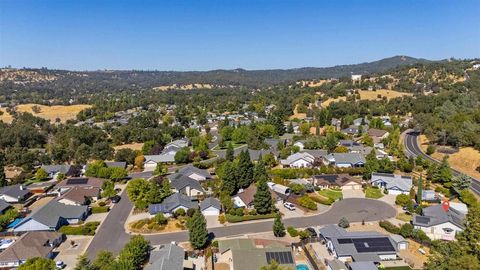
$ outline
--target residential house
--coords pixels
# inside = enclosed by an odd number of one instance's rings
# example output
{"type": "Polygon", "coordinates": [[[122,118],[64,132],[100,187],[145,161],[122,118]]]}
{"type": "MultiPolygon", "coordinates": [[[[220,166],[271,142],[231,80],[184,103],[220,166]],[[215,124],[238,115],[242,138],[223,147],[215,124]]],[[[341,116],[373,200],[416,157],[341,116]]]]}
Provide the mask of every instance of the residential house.
{"type": "Polygon", "coordinates": [[[222,209],[222,207],[220,202],[218,199],[211,197],[209,197],[204,200],[200,202],[199,206],[201,211],[204,216],[218,216],[220,213],[222,209]]]}
{"type": "Polygon", "coordinates": [[[236,196],[233,197],[233,201],[235,206],[238,207],[253,208],[253,206],[254,196],[257,190],[256,184],[252,184],[247,188],[238,192],[236,196]]]}
{"type": "Polygon", "coordinates": [[[12,207],[9,203],[2,199],[0,199],[0,214],[4,214],[8,209],[12,208],[12,207]]]}
{"type": "Polygon", "coordinates": [[[58,201],[61,203],[68,205],[86,205],[90,204],[90,202],[98,200],[100,196],[100,189],[95,187],[93,188],[77,187],[73,187],[60,197],[58,201]]]}
{"type": "Polygon", "coordinates": [[[175,193],[164,199],[162,203],[149,205],[148,210],[151,215],[154,215],[158,213],[162,213],[167,216],[171,216],[173,214],[179,209],[184,209],[185,211],[189,209],[194,209],[198,208],[198,201],[193,201],[190,197],[185,195],[181,193],[175,193]]]}
{"type": "Polygon", "coordinates": [[[176,174],[182,174],[190,178],[194,179],[198,181],[204,181],[212,178],[212,176],[207,170],[203,170],[193,166],[194,165],[188,165],[181,167],[176,174]]]}
{"type": "Polygon", "coordinates": [[[280,161],[280,162],[284,168],[293,167],[291,168],[296,168],[313,167],[314,162],[315,160],[314,156],[308,153],[304,152],[297,152],[280,161]]]}
{"type": "Polygon", "coordinates": [[[189,140],[186,138],[182,138],[184,139],[178,139],[171,142],[165,145],[164,149],[167,149],[172,146],[177,147],[179,149],[190,146],[189,145],[189,140]]]}
{"type": "Polygon", "coordinates": [[[322,189],[339,188],[343,190],[361,190],[362,188],[361,180],[353,177],[347,174],[323,174],[321,175],[316,175],[312,176],[312,184],[321,188],[322,189]]]}
{"type": "Polygon", "coordinates": [[[21,184],[17,184],[15,185],[11,185],[0,188],[0,199],[1,199],[9,203],[17,203],[22,202],[31,195],[30,191],[24,186],[21,184]]]}
{"type": "Polygon", "coordinates": [[[174,174],[167,177],[169,180],[171,184],[171,186],[175,191],[191,197],[199,196],[200,195],[204,194],[205,191],[201,185],[200,182],[183,174],[174,174]]]}
{"type": "Polygon", "coordinates": [[[143,164],[145,172],[146,171],[154,171],[158,163],[175,163],[175,153],[170,153],[155,155],[145,155],[144,157],[145,159],[143,164]]]}
{"type": "Polygon", "coordinates": [[[63,180],[56,185],[55,188],[56,189],[62,194],[67,191],[75,187],[79,187],[87,189],[101,189],[102,186],[104,182],[104,180],[99,178],[89,177],[79,177],[77,178],[71,178],[63,180]]]}
{"type": "Polygon", "coordinates": [[[230,239],[219,241],[219,253],[217,254],[218,262],[228,264],[230,270],[257,270],[268,265],[275,260],[282,267],[288,269],[294,269],[296,268],[294,256],[293,255],[291,246],[287,243],[276,241],[260,239],[230,239]]]}
{"type": "Polygon", "coordinates": [[[432,202],[437,201],[439,200],[437,194],[436,196],[436,192],[433,190],[423,190],[422,193],[422,201],[432,202]]]}
{"type": "Polygon", "coordinates": [[[63,236],[61,233],[53,232],[29,232],[24,234],[0,254],[0,268],[6,268],[10,269],[19,267],[22,264],[29,259],[37,257],[41,258],[52,259],[54,256],[54,249],[60,245],[63,240],[63,236]]]}
{"type": "Polygon", "coordinates": [[[379,143],[384,139],[385,139],[389,136],[389,132],[384,130],[372,128],[369,128],[367,132],[370,137],[372,138],[374,143],[379,143]]]}
{"type": "Polygon", "coordinates": [[[378,263],[385,260],[393,260],[397,259],[397,251],[396,244],[389,235],[384,235],[374,231],[368,232],[349,232],[342,228],[336,225],[329,225],[320,229],[320,237],[325,240],[328,251],[332,254],[334,258],[344,262],[360,262],[365,261],[378,263]]]}
{"type": "Polygon", "coordinates": [[[293,145],[293,146],[297,146],[301,152],[305,147],[305,143],[304,145],[305,141],[303,140],[298,140],[300,141],[296,141],[293,145]]]}
{"type": "Polygon", "coordinates": [[[185,252],[183,248],[173,244],[168,244],[155,247],[150,252],[149,260],[147,265],[145,266],[145,270],[186,270],[195,269],[193,265],[187,260],[185,260],[185,252]]]}
{"type": "Polygon", "coordinates": [[[58,175],[62,174],[68,177],[74,176],[78,174],[78,171],[71,165],[65,164],[62,164],[58,165],[42,165],[41,168],[42,169],[46,171],[50,179],[57,179],[58,175]]]}
{"type": "Polygon", "coordinates": [[[447,211],[444,210],[441,204],[436,205],[424,208],[421,215],[414,215],[412,222],[414,228],[419,229],[423,231],[433,240],[445,240],[450,241],[454,240],[457,233],[463,231],[464,227],[464,222],[466,215],[463,213],[450,207],[449,207],[447,211]]]}
{"type": "Polygon", "coordinates": [[[324,157],[324,163],[328,165],[332,165],[338,167],[344,168],[355,167],[362,167],[366,164],[365,156],[359,153],[331,153],[324,157]]]}
{"type": "Polygon", "coordinates": [[[381,173],[372,173],[371,180],[371,184],[380,188],[387,190],[389,194],[395,195],[404,194],[408,195],[412,186],[412,176],[404,176],[395,174],[381,173]]]}
{"type": "Polygon", "coordinates": [[[289,187],[282,185],[271,182],[267,182],[267,184],[272,191],[281,195],[283,195],[287,196],[291,193],[291,189],[289,187]]]}
{"type": "Polygon", "coordinates": [[[88,214],[88,206],[68,205],[61,203],[56,200],[52,200],[43,206],[36,209],[13,228],[13,232],[42,231],[54,231],[60,228],[61,226],[71,224],[76,224],[86,218],[88,214]]]}

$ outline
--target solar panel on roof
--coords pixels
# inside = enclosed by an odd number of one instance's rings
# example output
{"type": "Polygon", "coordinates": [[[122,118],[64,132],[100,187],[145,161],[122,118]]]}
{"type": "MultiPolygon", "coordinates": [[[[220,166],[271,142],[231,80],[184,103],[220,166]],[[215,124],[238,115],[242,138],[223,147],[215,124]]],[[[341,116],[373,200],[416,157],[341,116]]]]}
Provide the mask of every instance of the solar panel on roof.
{"type": "Polygon", "coordinates": [[[282,264],[292,264],[294,263],[293,259],[292,254],[291,252],[268,252],[264,253],[266,254],[267,263],[270,264],[274,259],[277,263],[282,264]]]}
{"type": "Polygon", "coordinates": [[[347,244],[352,243],[352,239],[348,238],[341,238],[343,239],[339,239],[337,240],[339,244],[347,244]]]}
{"type": "Polygon", "coordinates": [[[366,252],[382,252],[395,251],[395,249],[392,244],[388,237],[378,237],[376,238],[362,238],[352,239],[352,241],[357,251],[357,252],[361,253],[366,252]]]}
{"type": "Polygon", "coordinates": [[[88,182],[88,178],[71,178],[73,179],[68,179],[66,183],[68,185],[76,185],[87,184],[88,182]]]}
{"type": "Polygon", "coordinates": [[[430,218],[429,217],[417,216],[415,220],[419,223],[426,224],[428,224],[430,222],[430,218]]]}

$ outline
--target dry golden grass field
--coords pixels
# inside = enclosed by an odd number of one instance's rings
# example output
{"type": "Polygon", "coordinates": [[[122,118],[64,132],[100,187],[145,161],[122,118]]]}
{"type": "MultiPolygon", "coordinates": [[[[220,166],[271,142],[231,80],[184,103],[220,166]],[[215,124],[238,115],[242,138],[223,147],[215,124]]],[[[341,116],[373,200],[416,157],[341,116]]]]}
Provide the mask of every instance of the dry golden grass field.
{"type": "MultiPolygon", "coordinates": [[[[63,124],[66,120],[75,119],[77,114],[81,111],[87,108],[91,108],[91,105],[83,105],[85,104],[64,106],[63,105],[47,106],[35,104],[22,104],[15,107],[18,112],[26,112],[31,113],[35,116],[43,118],[52,122],[56,122],[55,121],[58,117],[63,124]],[[36,106],[41,110],[37,113],[33,112],[32,107],[36,106]]],[[[8,123],[12,121],[12,116],[2,109],[4,114],[0,116],[0,120],[8,123]]]]}
{"type": "MultiPolygon", "coordinates": [[[[358,90],[360,97],[361,100],[379,100],[385,96],[388,100],[394,98],[405,96],[412,96],[414,95],[410,93],[400,92],[392,90],[382,89],[381,89],[374,91],[362,90],[358,90]],[[381,98],[378,97],[380,94],[381,98]]],[[[327,99],[327,100],[322,102],[321,105],[323,107],[327,107],[332,103],[334,102],[345,101],[347,97],[343,96],[334,99],[332,98],[327,99]]]]}
{"type": "Polygon", "coordinates": [[[141,150],[144,144],[142,143],[129,143],[131,144],[126,144],[115,146],[114,149],[116,151],[123,149],[130,149],[135,151],[136,150],[141,150]]]}
{"type": "Polygon", "coordinates": [[[297,111],[298,105],[298,103],[295,107],[294,112],[295,113],[291,116],[290,117],[291,120],[296,118],[299,119],[305,119],[306,117],[306,113],[300,113],[297,111]]]}
{"type": "MultiPolygon", "coordinates": [[[[480,166],[480,152],[471,147],[461,147],[458,152],[449,155],[448,161],[451,167],[457,170],[476,178],[480,178],[480,173],[475,169],[480,166]]],[[[422,150],[425,152],[428,146],[429,142],[425,135],[421,135],[419,139],[421,146],[422,150]]],[[[431,156],[437,160],[441,160],[447,154],[436,152],[431,156]]]]}

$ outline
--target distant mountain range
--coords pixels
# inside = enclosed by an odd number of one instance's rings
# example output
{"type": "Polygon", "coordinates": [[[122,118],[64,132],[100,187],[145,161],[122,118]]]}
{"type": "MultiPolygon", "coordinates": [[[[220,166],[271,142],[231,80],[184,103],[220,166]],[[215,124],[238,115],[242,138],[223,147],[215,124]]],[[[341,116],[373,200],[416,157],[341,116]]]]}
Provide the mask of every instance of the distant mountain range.
{"type": "Polygon", "coordinates": [[[96,84],[107,85],[111,89],[124,89],[157,87],[161,86],[193,84],[207,84],[215,86],[244,86],[257,87],[293,81],[335,78],[357,74],[367,74],[383,72],[396,67],[430,61],[406,56],[396,56],[376,61],[350,65],[342,65],[321,68],[309,67],[290,69],[252,70],[237,69],[231,70],[191,71],[182,72],[178,71],[118,71],[114,70],[106,71],[90,71],[89,72],[41,69],[35,69],[15,70],[20,74],[15,76],[14,70],[9,71],[5,69],[0,79],[4,83],[17,81],[16,86],[27,84],[36,84],[41,83],[43,87],[63,88],[74,85],[79,89],[96,84]],[[47,81],[41,78],[48,78],[47,81]]]}

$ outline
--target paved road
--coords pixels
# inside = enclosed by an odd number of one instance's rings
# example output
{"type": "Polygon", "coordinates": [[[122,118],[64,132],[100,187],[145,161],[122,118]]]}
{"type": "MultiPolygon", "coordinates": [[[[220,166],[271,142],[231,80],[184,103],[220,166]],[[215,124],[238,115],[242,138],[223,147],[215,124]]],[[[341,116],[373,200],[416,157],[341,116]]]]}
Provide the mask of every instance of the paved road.
{"type": "MultiPolygon", "coordinates": [[[[334,204],[331,209],[324,213],[318,215],[305,217],[285,219],[284,222],[286,226],[293,226],[298,228],[338,223],[341,217],[346,217],[350,222],[373,221],[387,219],[396,216],[396,210],[391,206],[381,201],[359,198],[353,198],[351,199],[345,199],[334,204]]],[[[129,214],[133,206],[124,192],[121,200],[111,211],[95,236],[86,252],[89,258],[93,259],[98,251],[106,249],[117,254],[128,240],[131,236],[125,232],[124,225],[129,214]]],[[[216,237],[223,237],[271,231],[273,222],[269,220],[267,221],[259,221],[251,223],[241,224],[224,227],[213,228],[209,230],[216,237]]],[[[160,234],[144,236],[154,245],[168,243],[173,241],[182,242],[189,240],[187,232],[178,232],[176,233],[160,234]]]]}
{"type": "MultiPolygon", "coordinates": [[[[431,157],[423,152],[420,147],[418,143],[418,136],[421,135],[417,132],[410,132],[405,134],[405,137],[404,142],[407,155],[408,156],[415,156],[413,157],[419,156],[423,157],[423,158],[439,164],[441,163],[441,162],[431,157]]],[[[472,182],[470,188],[475,193],[480,195],[480,180],[476,179],[471,176],[470,177],[472,178],[472,182]]],[[[452,169],[453,172],[456,176],[461,174],[461,172],[454,169],[452,169]]]]}

